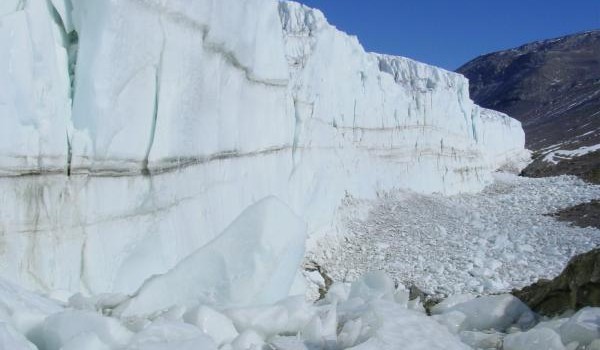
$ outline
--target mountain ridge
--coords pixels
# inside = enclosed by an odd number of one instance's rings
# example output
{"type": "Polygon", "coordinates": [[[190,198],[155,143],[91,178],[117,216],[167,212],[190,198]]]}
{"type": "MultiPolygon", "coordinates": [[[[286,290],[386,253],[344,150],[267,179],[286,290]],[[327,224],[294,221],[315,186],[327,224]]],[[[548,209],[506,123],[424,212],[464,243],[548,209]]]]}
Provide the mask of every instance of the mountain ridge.
{"type": "Polygon", "coordinates": [[[528,43],[515,48],[483,55],[465,64],[456,71],[469,78],[471,96],[475,102],[487,108],[495,109],[508,114],[521,121],[525,130],[527,147],[536,152],[535,160],[525,171],[526,175],[536,176],[570,174],[578,175],[591,180],[595,179],[594,170],[600,168],[600,155],[592,151],[593,158],[580,151],[600,144],[600,70],[600,29],[571,34],[561,37],[528,43]],[[577,154],[577,156],[554,157],[561,154],[577,154]]]}

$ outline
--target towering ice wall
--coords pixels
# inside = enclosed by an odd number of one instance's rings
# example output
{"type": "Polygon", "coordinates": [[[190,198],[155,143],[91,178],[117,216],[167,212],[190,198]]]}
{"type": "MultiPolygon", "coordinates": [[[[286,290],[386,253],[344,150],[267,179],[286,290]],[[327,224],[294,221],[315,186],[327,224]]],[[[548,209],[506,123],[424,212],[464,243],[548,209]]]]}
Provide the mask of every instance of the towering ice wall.
{"type": "Polygon", "coordinates": [[[268,196],[276,196],[307,222],[309,234],[330,231],[337,206],[345,195],[368,197],[395,188],[448,193],[479,190],[490,181],[491,171],[524,154],[524,136],[519,123],[501,114],[479,108],[468,97],[468,83],[462,76],[402,58],[366,53],[357,41],[329,25],[319,11],[273,0],[30,0],[4,2],[0,7],[0,245],[0,275],[39,290],[81,290],[85,292],[135,291],[149,276],[167,271],[192,252],[210,242],[248,206],[268,196]]]}
{"type": "Polygon", "coordinates": [[[293,124],[286,116],[286,92],[288,69],[283,56],[282,38],[276,5],[272,2],[260,0],[198,1],[181,0],[167,1],[150,0],[105,1],[89,0],[74,2],[73,18],[80,42],[78,54],[72,119],[76,131],[73,136],[72,172],[114,172],[139,174],[139,170],[158,172],[205,162],[217,157],[233,157],[285,147],[289,141],[293,124]]]}
{"type": "Polygon", "coordinates": [[[468,82],[464,76],[404,58],[366,53],[356,38],[339,31],[328,23],[321,12],[293,2],[282,2],[280,8],[286,46],[286,53],[291,73],[290,94],[294,101],[296,123],[295,140],[299,148],[332,148],[342,149],[361,159],[353,171],[363,173],[359,181],[367,186],[366,195],[375,183],[387,188],[399,186],[425,192],[439,191],[447,193],[478,190],[489,179],[490,171],[496,169],[508,160],[522,156],[524,135],[520,123],[497,112],[493,115],[475,105],[468,95],[468,82]],[[497,130],[497,136],[492,132],[480,132],[489,129],[497,130]]]}

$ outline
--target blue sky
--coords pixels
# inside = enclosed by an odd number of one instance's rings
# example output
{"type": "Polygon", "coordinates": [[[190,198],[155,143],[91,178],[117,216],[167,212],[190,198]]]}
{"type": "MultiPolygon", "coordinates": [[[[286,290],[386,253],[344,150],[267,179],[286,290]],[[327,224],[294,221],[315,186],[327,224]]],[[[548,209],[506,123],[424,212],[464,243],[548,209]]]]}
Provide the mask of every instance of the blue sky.
{"type": "Polygon", "coordinates": [[[357,36],[367,50],[378,52],[405,56],[453,70],[470,60],[482,54],[514,47],[532,41],[556,37],[585,30],[600,29],[600,0],[301,0],[302,3],[321,9],[332,24],[349,33],[357,36]]]}

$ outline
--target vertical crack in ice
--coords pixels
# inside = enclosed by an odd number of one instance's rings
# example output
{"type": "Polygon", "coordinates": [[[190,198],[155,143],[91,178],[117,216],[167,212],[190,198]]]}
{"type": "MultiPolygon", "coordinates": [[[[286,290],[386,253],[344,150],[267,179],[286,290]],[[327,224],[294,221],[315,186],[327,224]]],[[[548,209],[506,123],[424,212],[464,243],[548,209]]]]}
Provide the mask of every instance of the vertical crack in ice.
{"type": "Polygon", "coordinates": [[[150,155],[154,142],[158,118],[160,99],[160,87],[166,44],[166,33],[162,17],[159,17],[159,22],[162,35],[162,41],[159,59],[155,69],[155,91],[153,113],[150,131],[149,140],[143,161],[142,162],[142,175],[150,175],[149,160],[150,155]]]}
{"type": "MultiPolygon", "coordinates": [[[[67,43],[66,51],[67,49],[68,65],[68,71],[70,83],[70,114],[68,118],[72,121],[72,108],[75,95],[76,84],[75,81],[77,59],[78,55],[79,41],[77,32],[74,30],[66,35],[67,43]]],[[[68,129],[66,132],[67,142],[67,175],[70,176],[71,175],[72,153],[72,143],[71,136],[68,129]]],[[[64,31],[64,25],[63,28],[64,31]]]]}
{"type": "Polygon", "coordinates": [[[37,284],[40,289],[48,291],[50,288],[38,274],[39,270],[39,261],[37,260],[41,255],[39,251],[42,240],[40,236],[44,234],[40,227],[42,219],[42,211],[46,213],[46,218],[50,217],[49,211],[46,203],[45,192],[43,183],[33,183],[26,188],[25,197],[27,201],[27,214],[30,219],[31,227],[27,236],[26,261],[23,267],[33,283],[37,284]]]}
{"type": "MultiPolygon", "coordinates": [[[[62,45],[67,54],[67,70],[69,77],[69,95],[71,106],[74,97],[75,83],[75,69],[77,57],[78,45],[78,36],[76,31],[67,32],[65,22],[55,5],[51,0],[46,1],[50,16],[57,26],[60,32],[62,41],[62,45]]],[[[69,130],[65,130],[66,134],[67,157],[66,162],[66,170],[67,176],[71,176],[72,150],[72,142],[69,134],[69,130]]],[[[23,5],[27,0],[21,0],[23,5]]],[[[71,114],[66,118],[71,120],[71,114]]],[[[71,108],[68,112],[72,112],[71,108]]],[[[41,164],[39,166],[41,169],[41,164]]]]}
{"type": "Polygon", "coordinates": [[[385,129],[385,112],[384,114],[386,103],[387,105],[386,97],[387,93],[382,84],[381,76],[380,74],[377,78],[378,82],[378,86],[381,94],[381,117],[380,115],[381,121],[381,127],[385,129]]]}
{"type": "Polygon", "coordinates": [[[472,133],[473,137],[476,142],[479,142],[478,138],[477,131],[475,123],[475,119],[476,117],[474,111],[471,114],[471,123],[472,133]]]}
{"type": "Polygon", "coordinates": [[[353,141],[356,142],[357,142],[356,131],[357,133],[356,123],[356,119],[357,115],[356,111],[357,105],[357,101],[358,100],[354,99],[353,119],[352,125],[353,141]]]}
{"type": "MultiPolygon", "coordinates": [[[[75,68],[77,63],[78,51],[79,44],[78,41],[78,33],[74,30],[66,35],[67,41],[68,69],[69,78],[70,82],[70,114],[68,118],[72,121],[72,107],[75,95],[75,68]]],[[[71,176],[72,164],[72,144],[71,135],[69,134],[69,130],[66,131],[67,143],[67,176],[71,176]]],[[[63,31],[65,28],[63,25],[63,31]]]]}
{"type": "Polygon", "coordinates": [[[298,164],[297,156],[297,152],[300,147],[300,140],[304,126],[304,122],[302,116],[302,110],[301,112],[302,105],[309,106],[311,110],[310,111],[310,115],[307,119],[311,119],[314,117],[315,107],[315,102],[305,102],[301,101],[295,96],[293,96],[294,117],[295,119],[294,133],[292,145],[292,170],[290,174],[290,179],[296,170],[297,162],[298,164]]]}
{"type": "Polygon", "coordinates": [[[16,11],[20,11],[24,10],[27,5],[27,0],[19,0],[19,3],[17,4],[16,11]]]}
{"type": "Polygon", "coordinates": [[[78,33],[74,30],[67,34],[67,48],[68,62],[68,68],[70,83],[70,96],[72,102],[75,94],[75,71],[77,63],[79,43],[78,33]]]}
{"type": "Polygon", "coordinates": [[[92,290],[88,281],[87,275],[86,262],[86,255],[87,239],[88,237],[86,232],[83,236],[83,241],[81,245],[80,260],[80,269],[79,274],[80,274],[79,278],[81,287],[87,292],[90,293],[92,290]]]}
{"type": "MultiPolygon", "coordinates": [[[[459,107],[463,115],[465,122],[467,125],[467,128],[469,123],[469,118],[468,113],[465,107],[464,102],[462,97],[464,96],[463,86],[462,85],[459,89],[458,94],[457,93],[459,107]]],[[[472,121],[472,116],[471,118],[471,123],[472,121]]],[[[474,131],[473,134],[474,136],[474,131]]]]}
{"type": "Polygon", "coordinates": [[[67,145],[67,161],[66,168],[67,176],[69,176],[71,175],[72,167],[72,146],[68,131],[67,131],[66,135],[67,145]]]}
{"type": "Polygon", "coordinates": [[[298,146],[300,134],[301,120],[299,113],[300,113],[298,109],[298,102],[297,98],[293,98],[294,112],[295,123],[294,134],[293,142],[292,147],[292,157],[294,168],[297,164],[296,159],[296,151],[298,146]]]}

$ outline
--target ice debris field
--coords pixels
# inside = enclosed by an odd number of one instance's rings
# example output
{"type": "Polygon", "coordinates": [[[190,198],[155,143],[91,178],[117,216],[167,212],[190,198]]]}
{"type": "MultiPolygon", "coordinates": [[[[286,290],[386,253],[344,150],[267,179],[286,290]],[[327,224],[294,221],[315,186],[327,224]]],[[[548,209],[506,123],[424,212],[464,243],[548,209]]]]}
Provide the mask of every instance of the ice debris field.
{"type": "MultiPolygon", "coordinates": [[[[386,271],[390,276],[407,285],[414,285],[431,295],[445,295],[463,293],[501,293],[529,285],[541,278],[552,279],[560,273],[570,258],[600,245],[600,230],[591,227],[581,228],[555,219],[551,215],[562,209],[600,198],[600,187],[588,184],[574,177],[528,178],[497,172],[495,182],[480,193],[450,196],[417,194],[405,191],[388,192],[375,200],[361,200],[347,199],[341,211],[337,233],[322,240],[308,255],[308,259],[316,262],[328,271],[334,280],[352,280],[371,269],[386,271]]],[[[318,276],[311,275],[320,283],[318,276]]]]}

